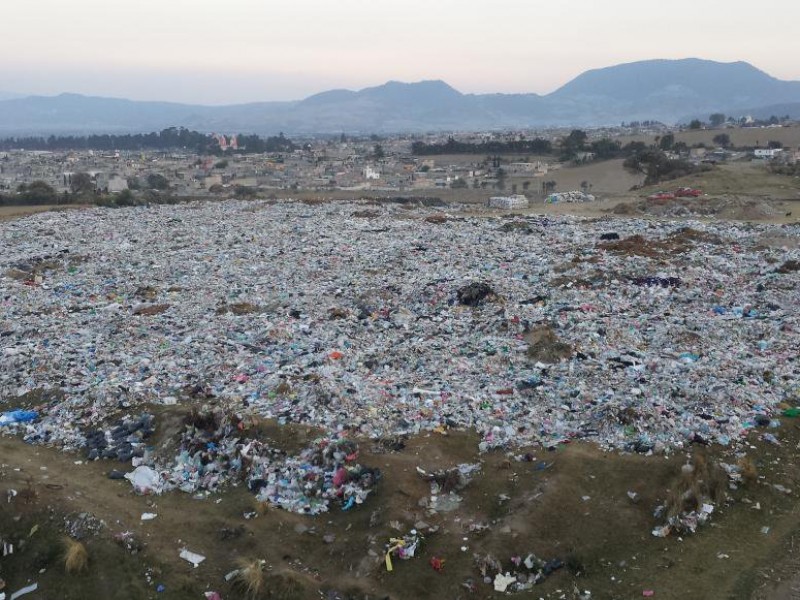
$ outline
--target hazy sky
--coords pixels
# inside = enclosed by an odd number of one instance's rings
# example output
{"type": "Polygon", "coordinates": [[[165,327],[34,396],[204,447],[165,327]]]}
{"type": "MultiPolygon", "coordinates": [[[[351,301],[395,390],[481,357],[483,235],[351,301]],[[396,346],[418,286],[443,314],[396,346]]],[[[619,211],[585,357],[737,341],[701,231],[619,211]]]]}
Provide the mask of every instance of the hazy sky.
{"type": "Polygon", "coordinates": [[[214,104],[267,100],[297,99],[331,88],[357,89],[394,80],[443,79],[463,92],[527,92],[548,93],[587,69],[644,59],[697,57],[723,61],[745,60],[777,77],[800,80],[800,1],[780,0],[760,4],[742,0],[672,0],[668,2],[633,0],[505,0],[498,2],[467,0],[4,0],[0,6],[0,90],[51,95],[65,91],[107,96],[214,104]]]}

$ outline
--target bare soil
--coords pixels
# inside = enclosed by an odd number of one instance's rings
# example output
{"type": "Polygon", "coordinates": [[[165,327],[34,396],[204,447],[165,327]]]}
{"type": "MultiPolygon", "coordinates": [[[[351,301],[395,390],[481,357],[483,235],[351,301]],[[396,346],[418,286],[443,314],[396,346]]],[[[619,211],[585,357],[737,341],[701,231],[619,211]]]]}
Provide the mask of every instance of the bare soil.
{"type": "MultiPolygon", "coordinates": [[[[157,497],[134,496],[127,481],[108,480],[107,473],[120,465],[110,462],[78,463],[80,457],[1,438],[0,498],[0,531],[6,539],[22,539],[13,555],[0,559],[0,574],[11,592],[35,580],[40,590],[29,598],[202,598],[205,591],[218,591],[224,599],[244,597],[224,577],[242,559],[265,559],[271,574],[282,574],[290,584],[262,597],[307,598],[490,598],[504,596],[482,582],[473,563],[473,554],[490,554],[507,564],[512,555],[558,558],[566,564],[533,590],[535,598],[579,598],[577,592],[592,591],[592,598],[635,598],[652,589],[656,598],[757,599],[790,596],[800,559],[800,527],[797,523],[800,431],[794,420],[786,419],[781,430],[772,430],[782,441],[780,448],[762,441],[753,433],[745,446],[757,469],[756,481],[729,492],[729,502],[717,508],[710,523],[691,536],[656,538],[650,532],[659,523],[652,511],[668,497],[691,453],[731,463],[737,459],[727,450],[697,446],[669,457],[604,452],[591,444],[567,444],[553,450],[521,449],[521,462],[500,451],[478,456],[476,435],[466,432],[434,433],[411,439],[400,452],[363,440],[361,461],[385,472],[376,494],[357,510],[307,517],[272,509],[258,515],[252,495],[242,485],[199,500],[178,491],[157,497]],[[429,484],[418,475],[417,466],[430,471],[480,460],[482,471],[461,493],[464,502],[453,512],[430,514],[419,502],[430,495],[429,484]],[[65,516],[73,522],[80,513],[105,522],[99,532],[85,537],[90,559],[89,573],[65,576],[60,550],[65,516]],[[394,572],[387,573],[383,559],[384,543],[406,532],[422,521],[440,531],[427,535],[418,555],[409,561],[394,560],[394,572]],[[134,555],[114,541],[114,536],[131,531],[141,551],[134,555]],[[208,558],[196,569],[177,555],[185,547],[208,558]],[[429,564],[432,557],[444,558],[444,569],[438,573],[429,564]],[[159,514],[154,521],[141,521],[144,511],[159,514]],[[789,494],[777,490],[774,483],[792,490],[789,494]],[[19,493],[6,503],[11,488],[19,493]]],[[[266,424],[262,432],[275,443],[299,446],[314,433],[266,424]]]]}

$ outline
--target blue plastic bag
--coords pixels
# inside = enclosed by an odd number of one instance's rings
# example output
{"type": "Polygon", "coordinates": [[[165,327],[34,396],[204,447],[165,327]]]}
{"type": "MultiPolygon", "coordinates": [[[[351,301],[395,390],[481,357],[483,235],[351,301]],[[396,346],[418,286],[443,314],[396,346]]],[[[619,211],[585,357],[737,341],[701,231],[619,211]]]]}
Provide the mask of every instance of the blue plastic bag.
{"type": "Polygon", "coordinates": [[[21,423],[33,421],[38,418],[38,413],[34,411],[14,410],[0,414],[0,426],[4,426],[17,423],[21,423]]]}

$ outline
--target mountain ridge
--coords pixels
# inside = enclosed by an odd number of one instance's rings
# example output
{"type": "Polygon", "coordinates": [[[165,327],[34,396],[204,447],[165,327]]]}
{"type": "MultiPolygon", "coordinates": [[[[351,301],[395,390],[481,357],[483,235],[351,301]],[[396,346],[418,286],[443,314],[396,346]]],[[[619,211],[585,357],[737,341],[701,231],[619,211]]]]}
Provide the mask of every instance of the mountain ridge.
{"type": "Polygon", "coordinates": [[[66,93],[55,96],[33,96],[0,99],[0,134],[109,133],[150,131],[171,126],[183,126],[202,131],[236,131],[274,134],[282,130],[288,134],[359,133],[382,133],[519,128],[558,126],[599,126],[634,120],[656,120],[672,124],[690,114],[749,114],[770,106],[800,107],[800,81],[782,81],[743,61],[725,63],[693,58],[672,60],[654,59],[589,70],[548,94],[464,94],[439,78],[410,83],[393,81],[355,91],[343,89],[327,90],[296,101],[254,102],[221,106],[198,105],[160,101],[141,101],[66,93]]]}

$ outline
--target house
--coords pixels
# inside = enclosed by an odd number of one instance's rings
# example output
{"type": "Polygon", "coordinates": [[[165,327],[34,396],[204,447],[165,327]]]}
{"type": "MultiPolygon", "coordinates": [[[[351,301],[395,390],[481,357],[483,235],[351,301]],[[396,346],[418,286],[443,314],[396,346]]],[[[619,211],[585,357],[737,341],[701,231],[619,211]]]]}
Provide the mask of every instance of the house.
{"type": "Polygon", "coordinates": [[[370,165],[367,165],[364,170],[363,174],[365,179],[370,180],[376,180],[380,179],[381,175],[380,170],[370,165]]]}
{"type": "Polygon", "coordinates": [[[119,193],[123,191],[128,189],[128,184],[126,179],[117,175],[112,175],[109,179],[107,185],[107,189],[109,193],[119,193]]]}

